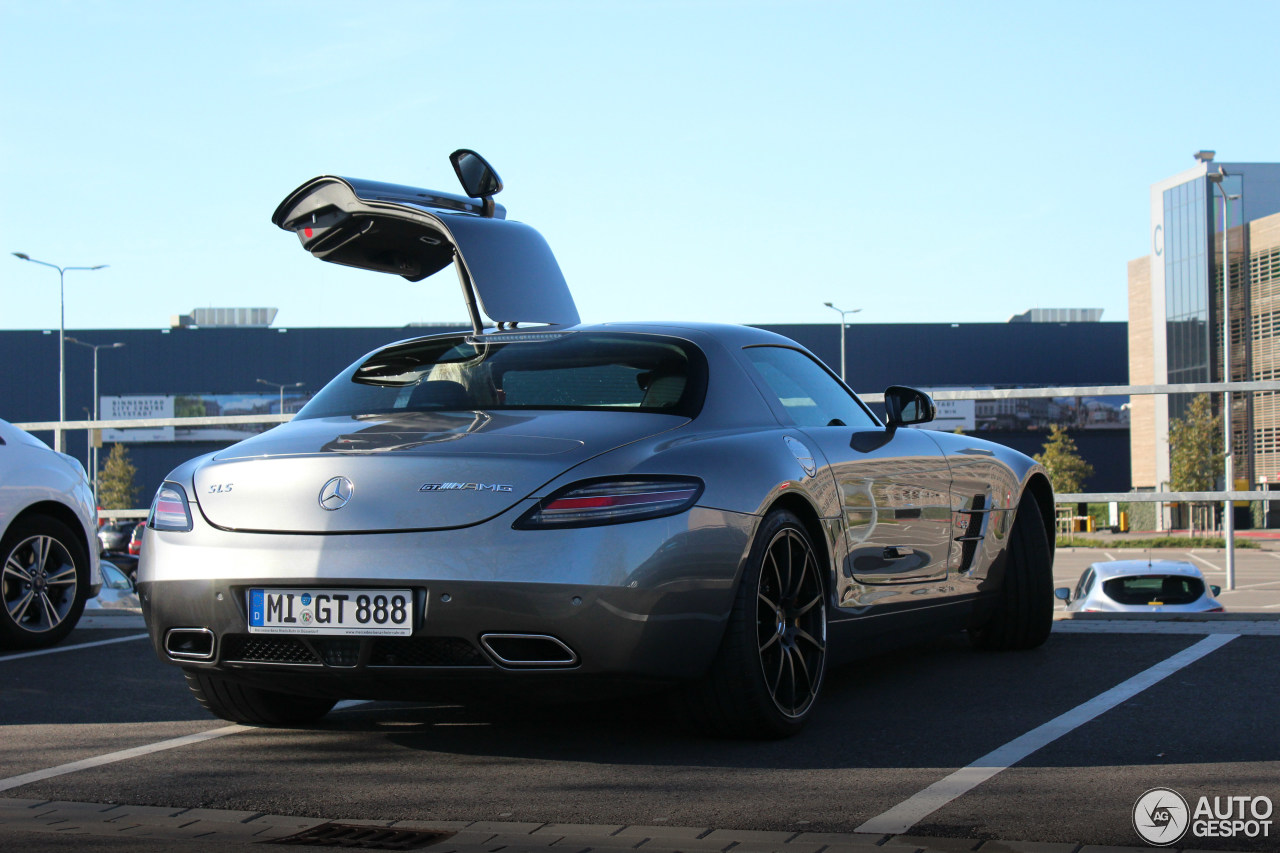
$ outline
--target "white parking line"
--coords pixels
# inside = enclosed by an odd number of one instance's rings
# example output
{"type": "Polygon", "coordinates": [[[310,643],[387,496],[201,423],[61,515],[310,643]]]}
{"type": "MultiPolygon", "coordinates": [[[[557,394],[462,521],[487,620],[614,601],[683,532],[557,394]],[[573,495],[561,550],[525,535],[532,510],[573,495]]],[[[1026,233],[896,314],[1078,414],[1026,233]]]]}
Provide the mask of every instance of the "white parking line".
{"type": "MultiPolygon", "coordinates": [[[[250,726],[234,724],[218,728],[97,756],[0,780],[0,793],[24,785],[75,772],[209,740],[254,729],[250,726]]],[[[371,700],[343,700],[334,705],[334,711],[365,704],[371,700]]]]}
{"type": "Polygon", "coordinates": [[[0,656],[0,662],[75,650],[94,647],[140,639],[147,639],[148,633],[129,636],[67,646],[61,646],[9,655],[0,656]]]}
{"type": "Polygon", "coordinates": [[[1237,591],[1268,587],[1273,587],[1280,583],[1280,579],[1276,581],[1270,581],[1261,583],[1241,585],[1237,585],[1234,590],[1223,590],[1224,595],[1230,594],[1237,591]]]}
{"type": "Polygon", "coordinates": [[[1189,552],[1188,556],[1195,560],[1202,563],[1217,572],[1225,572],[1225,569],[1194,554],[1189,552]]]}
{"type": "Polygon", "coordinates": [[[145,755],[244,731],[251,727],[240,725],[230,725],[223,727],[133,748],[93,757],[0,780],[0,792],[42,780],[145,755]]]}
{"type": "Polygon", "coordinates": [[[921,820],[1039,749],[1097,717],[1181,669],[1220,648],[1238,636],[1234,634],[1218,634],[1209,636],[1194,645],[1134,676],[1126,681],[1004,745],[931,785],[885,812],[870,819],[853,831],[860,833],[887,834],[903,834],[921,820]]]}

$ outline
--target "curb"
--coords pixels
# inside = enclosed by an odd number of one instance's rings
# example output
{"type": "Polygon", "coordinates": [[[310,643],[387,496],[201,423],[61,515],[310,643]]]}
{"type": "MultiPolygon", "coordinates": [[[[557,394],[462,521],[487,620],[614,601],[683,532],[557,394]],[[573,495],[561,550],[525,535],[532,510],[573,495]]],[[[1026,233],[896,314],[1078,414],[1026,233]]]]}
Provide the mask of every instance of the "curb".
{"type": "Polygon", "coordinates": [[[633,850],[645,853],[863,853],[899,853],[1073,853],[1093,850],[1132,853],[1152,848],[1139,846],[1097,847],[1071,842],[1036,842],[854,833],[781,832],[666,826],[607,826],[490,821],[417,821],[337,820],[211,809],[49,801],[0,797],[0,839],[7,835],[28,849],[37,849],[33,835],[50,837],[127,836],[141,840],[182,842],[182,849],[200,849],[200,842],[251,844],[276,841],[318,828],[382,828],[440,834],[444,837],[413,848],[439,853],[526,853],[610,853],[633,850]]]}

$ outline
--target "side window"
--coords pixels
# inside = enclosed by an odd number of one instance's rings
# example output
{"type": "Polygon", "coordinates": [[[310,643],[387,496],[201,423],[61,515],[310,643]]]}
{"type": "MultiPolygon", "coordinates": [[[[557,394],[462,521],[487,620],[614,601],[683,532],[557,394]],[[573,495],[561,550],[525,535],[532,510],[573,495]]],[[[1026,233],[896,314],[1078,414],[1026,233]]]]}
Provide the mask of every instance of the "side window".
{"type": "Polygon", "coordinates": [[[748,347],[745,352],[777,400],[786,410],[797,426],[808,427],[839,425],[861,428],[878,426],[873,418],[843,386],[812,358],[800,351],[778,346],[748,347]]]}

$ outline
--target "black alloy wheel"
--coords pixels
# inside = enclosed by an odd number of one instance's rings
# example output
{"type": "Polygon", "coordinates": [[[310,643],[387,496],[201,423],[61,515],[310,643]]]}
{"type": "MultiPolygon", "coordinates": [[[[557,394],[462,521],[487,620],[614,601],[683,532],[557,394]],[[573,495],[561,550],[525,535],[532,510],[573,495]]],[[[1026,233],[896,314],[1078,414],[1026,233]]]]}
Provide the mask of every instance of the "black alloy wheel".
{"type": "Polygon", "coordinates": [[[708,735],[741,738],[780,738],[795,734],[805,725],[821,691],[827,660],[827,607],[823,563],[803,522],[789,510],[774,510],[762,520],[750,552],[719,651],[707,675],[684,690],[685,707],[696,727],[708,735]]]}
{"type": "Polygon", "coordinates": [[[787,526],[776,534],[766,550],[757,585],[756,630],[759,660],[766,686],[777,709],[785,716],[793,719],[803,717],[817,698],[825,668],[826,644],[826,624],[822,581],[813,549],[800,528],[787,526]]]}
{"type": "Polygon", "coordinates": [[[970,640],[976,648],[994,651],[1024,650],[1039,647],[1049,638],[1053,622],[1053,552],[1040,508],[1032,494],[1024,494],[1019,504],[1003,563],[1003,573],[993,608],[983,623],[969,629],[970,640]]]}

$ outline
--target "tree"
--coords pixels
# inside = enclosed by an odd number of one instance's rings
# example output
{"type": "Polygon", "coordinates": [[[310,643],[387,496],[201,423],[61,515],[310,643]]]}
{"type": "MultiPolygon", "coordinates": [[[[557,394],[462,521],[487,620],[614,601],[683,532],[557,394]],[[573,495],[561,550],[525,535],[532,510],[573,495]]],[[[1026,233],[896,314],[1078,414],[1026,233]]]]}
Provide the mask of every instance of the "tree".
{"type": "MultiPolygon", "coordinates": [[[[1170,463],[1171,475],[1170,486],[1175,491],[1209,491],[1215,488],[1217,480],[1224,470],[1224,456],[1220,416],[1213,416],[1209,394],[1200,394],[1194,398],[1183,418],[1171,420],[1169,430],[1170,463]]],[[[1193,533],[1196,526],[1193,515],[1188,511],[1188,527],[1193,533]]]]}
{"type": "Polygon", "coordinates": [[[1214,489],[1224,469],[1224,456],[1220,417],[1212,414],[1210,397],[1207,393],[1195,396],[1183,418],[1170,421],[1169,436],[1171,478],[1170,485],[1174,491],[1208,491],[1214,489]]]}
{"type": "Polygon", "coordinates": [[[126,449],[123,444],[115,443],[112,448],[100,471],[98,480],[99,488],[99,501],[104,509],[133,509],[138,489],[134,482],[136,468],[130,460],[126,449]]]}
{"type": "Polygon", "coordinates": [[[1094,472],[1094,467],[1080,456],[1075,442],[1071,439],[1064,427],[1055,424],[1050,426],[1050,432],[1041,452],[1032,458],[1045,467],[1056,492],[1077,493],[1083,490],[1086,481],[1094,472]]]}

